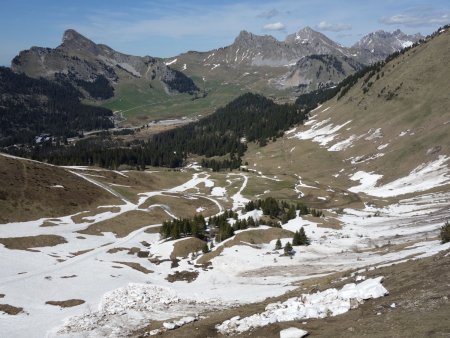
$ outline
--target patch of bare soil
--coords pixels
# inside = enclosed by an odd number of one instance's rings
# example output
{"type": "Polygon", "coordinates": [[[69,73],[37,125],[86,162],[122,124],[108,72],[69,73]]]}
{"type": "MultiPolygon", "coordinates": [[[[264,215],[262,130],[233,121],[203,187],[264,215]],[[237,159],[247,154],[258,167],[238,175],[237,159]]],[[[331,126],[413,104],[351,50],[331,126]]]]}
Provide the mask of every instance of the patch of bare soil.
{"type": "MultiPolygon", "coordinates": [[[[278,337],[281,330],[291,327],[297,327],[308,331],[311,337],[373,337],[377,338],[394,337],[450,337],[450,291],[449,287],[450,273],[450,249],[431,257],[410,261],[368,271],[361,274],[369,278],[385,276],[384,285],[389,292],[388,296],[377,299],[369,300],[357,308],[339,316],[320,319],[305,320],[306,324],[298,322],[286,322],[272,324],[241,335],[247,337],[278,337]]],[[[351,270],[324,277],[313,278],[303,281],[300,288],[289,292],[279,297],[269,298],[262,302],[246,305],[231,309],[208,313],[208,317],[175,330],[162,333],[161,337],[222,337],[215,329],[216,325],[237,315],[244,317],[263,312],[268,303],[285,300],[303,293],[312,293],[333,287],[340,288],[346,283],[355,282],[350,276],[351,270]]],[[[134,333],[133,337],[143,337],[147,329],[145,328],[134,333]]]]}
{"type": "Polygon", "coordinates": [[[167,276],[166,280],[167,280],[171,283],[178,281],[184,281],[189,283],[193,281],[198,277],[199,273],[198,271],[177,271],[173,274],[171,274],[167,276]]]}
{"type": "Polygon", "coordinates": [[[65,308],[77,306],[85,303],[85,301],[80,299],[68,299],[70,300],[58,301],[46,301],[45,305],[46,304],[56,306],[61,306],[59,307],[65,308]]]}
{"type": "Polygon", "coordinates": [[[156,209],[151,211],[147,211],[135,210],[123,213],[116,217],[100,222],[91,225],[83,230],[79,231],[79,233],[93,235],[102,235],[103,232],[113,232],[119,237],[124,237],[136,230],[149,225],[160,223],[170,217],[166,213],[159,209],[156,209]]]}
{"type": "Polygon", "coordinates": [[[8,304],[0,304],[0,311],[5,313],[9,315],[16,315],[22,312],[24,308],[12,306],[8,304]]]}
{"type": "Polygon", "coordinates": [[[188,257],[189,253],[200,251],[204,246],[206,242],[194,237],[190,237],[176,242],[173,247],[173,250],[170,256],[171,259],[175,259],[178,257],[184,257],[182,258],[188,257]]]}
{"type": "Polygon", "coordinates": [[[139,271],[146,274],[153,273],[153,271],[147,269],[138,263],[134,262],[125,262],[115,261],[112,263],[122,264],[130,267],[135,270],[139,271]]]}
{"type": "Polygon", "coordinates": [[[284,229],[278,228],[271,228],[267,229],[256,229],[243,232],[236,235],[235,238],[227,242],[223,245],[218,246],[212,251],[201,256],[197,261],[198,264],[204,264],[210,261],[221,254],[225,248],[231,247],[236,245],[255,244],[260,244],[267,243],[278,238],[282,238],[293,237],[294,234],[290,231],[284,229]]]}
{"type": "Polygon", "coordinates": [[[75,252],[74,252],[69,253],[74,256],[82,255],[83,254],[91,251],[95,249],[93,248],[91,249],[82,250],[75,252]]]}
{"type": "Polygon", "coordinates": [[[0,243],[4,245],[6,248],[16,250],[29,250],[30,248],[43,247],[48,247],[55,246],[59,244],[67,243],[64,237],[55,235],[39,235],[37,236],[18,237],[4,238],[0,238],[0,243]]]}

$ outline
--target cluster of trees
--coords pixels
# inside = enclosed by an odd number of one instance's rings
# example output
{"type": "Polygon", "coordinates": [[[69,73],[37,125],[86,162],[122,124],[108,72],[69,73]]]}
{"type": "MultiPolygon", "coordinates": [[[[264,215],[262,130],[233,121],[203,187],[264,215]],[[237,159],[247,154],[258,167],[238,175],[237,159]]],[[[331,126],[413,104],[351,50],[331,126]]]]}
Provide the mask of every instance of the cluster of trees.
{"type": "MultiPolygon", "coordinates": [[[[292,241],[292,245],[289,241],[285,244],[284,249],[285,256],[286,255],[292,255],[293,251],[293,246],[303,246],[311,244],[309,239],[306,235],[303,227],[301,227],[300,230],[295,232],[292,241]]],[[[275,250],[281,250],[282,248],[282,244],[279,238],[276,242],[275,245],[275,250]]]]}
{"type": "Polygon", "coordinates": [[[79,79],[75,79],[75,83],[86,91],[92,98],[100,100],[104,100],[113,97],[114,93],[114,89],[111,85],[109,81],[103,75],[99,75],[94,81],[87,81],[79,79]]]}
{"type": "Polygon", "coordinates": [[[62,80],[50,81],[42,78],[38,79],[31,78],[23,74],[18,74],[5,67],[0,67],[0,90],[2,94],[0,98],[0,146],[5,147],[16,144],[33,144],[36,136],[47,134],[54,137],[65,138],[76,136],[80,130],[107,129],[113,127],[112,112],[105,108],[85,105],[80,102],[81,93],[67,81],[62,80]]]}
{"type": "Polygon", "coordinates": [[[190,236],[195,237],[201,239],[205,239],[206,222],[203,216],[200,214],[195,216],[191,219],[176,219],[168,221],[163,222],[160,230],[160,234],[162,238],[170,238],[174,240],[184,237],[190,236]]]}
{"type": "Polygon", "coordinates": [[[169,79],[163,79],[163,82],[167,84],[170,88],[171,89],[175,90],[181,93],[188,93],[192,95],[193,94],[199,91],[199,89],[195,84],[192,79],[188,77],[181,72],[174,69],[170,68],[173,73],[173,76],[169,79]]]}
{"type": "Polygon", "coordinates": [[[267,197],[266,199],[253,201],[248,202],[244,207],[245,211],[262,210],[264,215],[271,216],[269,217],[280,219],[283,224],[288,222],[290,220],[296,218],[296,211],[299,211],[299,215],[306,215],[310,214],[314,217],[320,217],[323,215],[323,211],[312,208],[308,208],[305,204],[299,202],[295,204],[292,204],[285,201],[279,201],[272,197],[267,197]]]}
{"type": "Polygon", "coordinates": [[[229,159],[218,160],[214,159],[207,159],[203,158],[201,162],[201,166],[206,168],[210,168],[215,172],[228,169],[230,170],[240,168],[242,161],[240,157],[236,157],[234,153],[231,153],[229,159]]]}

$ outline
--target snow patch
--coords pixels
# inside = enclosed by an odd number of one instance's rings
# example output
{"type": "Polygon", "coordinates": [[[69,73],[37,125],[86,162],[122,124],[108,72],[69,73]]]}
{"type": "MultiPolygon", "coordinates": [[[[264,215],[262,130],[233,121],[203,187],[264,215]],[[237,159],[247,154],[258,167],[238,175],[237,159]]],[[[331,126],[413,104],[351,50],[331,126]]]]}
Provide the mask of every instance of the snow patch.
{"type": "Polygon", "coordinates": [[[164,65],[168,66],[173,64],[177,62],[177,58],[174,59],[170,61],[164,63],[166,64],[164,65]]]}
{"type": "Polygon", "coordinates": [[[315,142],[319,143],[320,145],[325,146],[330,142],[337,136],[336,132],[351,122],[351,119],[343,124],[334,126],[333,124],[329,124],[322,127],[321,128],[322,124],[326,123],[330,120],[328,119],[311,126],[311,129],[301,132],[295,134],[292,138],[297,138],[303,140],[311,139],[315,142]]]}
{"type": "Polygon", "coordinates": [[[349,178],[362,184],[351,188],[348,190],[356,193],[363,192],[369,195],[380,197],[392,197],[415,192],[424,191],[450,183],[450,177],[447,175],[449,170],[445,163],[450,159],[442,154],[437,160],[424,164],[420,165],[410,172],[408,176],[403,177],[379,187],[375,186],[377,182],[382,176],[377,174],[367,173],[363,171],[359,171],[349,178]]]}
{"type": "Polygon", "coordinates": [[[355,135],[351,135],[350,137],[342,141],[335,144],[329,148],[328,147],[328,151],[341,151],[346,149],[352,146],[353,145],[353,141],[357,138],[356,137],[355,135]]]}
{"type": "Polygon", "coordinates": [[[307,331],[293,327],[286,329],[280,331],[280,338],[301,338],[307,335],[308,333],[307,331]]]}
{"type": "Polygon", "coordinates": [[[238,315],[216,326],[216,328],[222,335],[239,334],[260,327],[266,326],[270,324],[278,322],[295,321],[312,318],[322,318],[339,315],[357,307],[365,301],[363,300],[382,297],[389,293],[381,284],[383,277],[379,277],[372,279],[368,279],[358,284],[347,284],[340,290],[332,288],[312,294],[303,294],[302,296],[290,298],[284,302],[271,303],[267,305],[264,312],[247,317],[241,319],[238,315]]]}

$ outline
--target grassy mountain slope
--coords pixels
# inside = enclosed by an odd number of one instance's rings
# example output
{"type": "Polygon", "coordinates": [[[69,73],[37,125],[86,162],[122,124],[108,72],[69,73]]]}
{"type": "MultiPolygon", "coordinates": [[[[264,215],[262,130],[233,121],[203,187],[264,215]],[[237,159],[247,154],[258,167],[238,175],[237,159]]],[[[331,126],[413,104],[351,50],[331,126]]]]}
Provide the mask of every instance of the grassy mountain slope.
{"type": "Polygon", "coordinates": [[[71,214],[87,210],[102,204],[116,203],[120,200],[99,187],[71,173],[66,169],[48,165],[33,161],[9,157],[0,154],[0,177],[2,184],[0,188],[0,223],[34,220],[44,217],[53,217],[71,214]]]}
{"type": "MultiPolygon", "coordinates": [[[[346,188],[358,184],[348,178],[358,171],[372,172],[383,175],[378,183],[386,183],[407,175],[421,164],[436,161],[441,155],[450,156],[450,136],[448,132],[450,97],[448,89],[449,68],[442,66],[450,63],[450,32],[446,31],[392,60],[382,67],[380,71],[367,74],[362,78],[340,99],[334,98],[312,112],[308,125],[300,127],[291,133],[264,148],[258,148],[248,152],[244,161],[249,161],[249,168],[274,174],[280,171],[288,175],[298,174],[311,182],[318,181],[322,184],[346,188]],[[333,139],[322,145],[318,142],[311,142],[312,134],[326,134],[324,127],[332,128],[342,126],[330,135],[335,135],[333,139]],[[297,132],[303,132],[303,140],[293,137],[297,132]],[[306,133],[313,133],[308,137],[306,133]]],[[[324,137],[315,140],[324,142],[324,137]]]]}

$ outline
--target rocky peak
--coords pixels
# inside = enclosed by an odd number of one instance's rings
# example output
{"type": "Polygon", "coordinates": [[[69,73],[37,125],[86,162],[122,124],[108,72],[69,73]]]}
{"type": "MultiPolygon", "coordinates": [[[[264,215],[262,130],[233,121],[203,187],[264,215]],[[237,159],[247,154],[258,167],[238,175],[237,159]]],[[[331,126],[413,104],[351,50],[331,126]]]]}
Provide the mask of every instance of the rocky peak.
{"type": "Polygon", "coordinates": [[[370,50],[374,50],[380,52],[387,55],[393,52],[409,46],[423,38],[421,34],[408,35],[402,32],[399,28],[391,33],[383,30],[379,30],[375,32],[369,34],[365,36],[359,41],[354,45],[354,48],[370,50]]]}
{"type": "Polygon", "coordinates": [[[244,30],[240,32],[240,33],[236,38],[233,44],[234,45],[239,47],[240,46],[248,48],[250,48],[253,46],[260,46],[264,44],[271,43],[277,43],[278,41],[273,37],[269,35],[265,35],[261,36],[260,35],[256,35],[247,31],[244,30]]]}
{"type": "Polygon", "coordinates": [[[95,43],[82,35],[73,29],[69,29],[64,32],[63,36],[62,43],[58,48],[63,49],[67,51],[87,51],[96,54],[99,52],[98,47],[95,43]]]}

